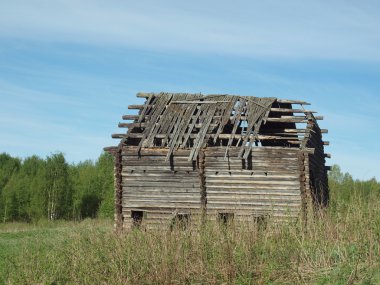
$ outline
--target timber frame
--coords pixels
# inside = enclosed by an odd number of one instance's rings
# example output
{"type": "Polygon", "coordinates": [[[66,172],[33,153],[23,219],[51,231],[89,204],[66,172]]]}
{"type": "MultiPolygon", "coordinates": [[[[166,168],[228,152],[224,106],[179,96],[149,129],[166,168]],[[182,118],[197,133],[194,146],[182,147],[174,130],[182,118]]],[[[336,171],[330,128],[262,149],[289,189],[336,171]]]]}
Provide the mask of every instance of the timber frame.
{"type": "Polygon", "coordinates": [[[118,230],[139,226],[150,228],[172,225],[176,221],[197,221],[205,219],[229,219],[258,221],[268,217],[278,221],[301,217],[306,221],[308,212],[312,209],[328,206],[329,196],[326,161],[331,155],[325,153],[324,146],[330,145],[321,138],[329,131],[319,128],[318,121],[324,118],[320,116],[315,116],[315,111],[304,109],[309,103],[303,101],[231,95],[211,95],[176,93],[138,93],[137,97],[146,99],[143,105],[130,105],[127,109],[138,110],[138,114],[122,116],[123,120],[130,121],[118,123],[120,128],[127,128],[126,132],[111,135],[120,141],[118,146],[104,148],[115,156],[115,225],[118,230]]]}

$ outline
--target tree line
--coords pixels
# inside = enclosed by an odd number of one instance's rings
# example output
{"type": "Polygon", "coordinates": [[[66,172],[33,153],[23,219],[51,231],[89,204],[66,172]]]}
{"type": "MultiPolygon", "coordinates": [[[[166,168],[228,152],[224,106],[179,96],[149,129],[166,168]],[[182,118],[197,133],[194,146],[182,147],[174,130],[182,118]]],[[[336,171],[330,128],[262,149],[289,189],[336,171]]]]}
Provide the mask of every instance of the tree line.
{"type": "MultiPolygon", "coordinates": [[[[73,220],[80,220],[86,218],[106,217],[112,218],[114,214],[114,188],[113,169],[114,165],[113,156],[104,152],[95,162],[88,160],[75,164],[69,164],[62,153],[53,154],[43,159],[37,156],[32,156],[22,160],[2,152],[0,156],[0,222],[7,222],[18,221],[31,222],[43,219],[54,220],[60,219],[73,220]]],[[[368,180],[356,180],[348,173],[343,173],[338,165],[334,165],[329,173],[330,198],[330,206],[333,208],[359,198],[370,199],[380,199],[380,184],[375,178],[368,180]]]]}
{"type": "Polygon", "coordinates": [[[43,159],[37,156],[32,156],[22,160],[2,152],[0,156],[0,222],[7,222],[18,221],[31,222],[43,219],[54,220],[60,219],[73,220],[100,217],[113,217],[114,212],[113,161],[113,155],[103,153],[95,162],[88,160],[75,164],[69,164],[62,153],[55,153],[43,159]]]}

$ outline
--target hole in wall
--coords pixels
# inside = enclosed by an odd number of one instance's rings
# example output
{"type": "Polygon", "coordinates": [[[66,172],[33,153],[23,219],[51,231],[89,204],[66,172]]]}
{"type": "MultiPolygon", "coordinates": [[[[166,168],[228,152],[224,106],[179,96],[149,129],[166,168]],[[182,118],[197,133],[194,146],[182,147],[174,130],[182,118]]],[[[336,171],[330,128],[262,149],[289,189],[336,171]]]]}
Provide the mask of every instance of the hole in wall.
{"type": "Polygon", "coordinates": [[[233,222],[234,218],[234,213],[219,213],[218,216],[218,221],[223,225],[227,225],[233,222]]]}
{"type": "Polygon", "coordinates": [[[254,215],[253,218],[254,223],[256,224],[259,230],[261,230],[266,229],[268,221],[269,216],[265,214],[261,215],[254,215]]]}
{"type": "Polygon", "coordinates": [[[144,217],[144,212],[142,211],[131,211],[131,217],[132,219],[133,227],[138,228],[140,228],[141,225],[144,217]]]}
{"type": "Polygon", "coordinates": [[[177,213],[173,218],[171,224],[171,230],[176,229],[185,230],[188,226],[190,219],[190,214],[188,213],[177,213]]]}

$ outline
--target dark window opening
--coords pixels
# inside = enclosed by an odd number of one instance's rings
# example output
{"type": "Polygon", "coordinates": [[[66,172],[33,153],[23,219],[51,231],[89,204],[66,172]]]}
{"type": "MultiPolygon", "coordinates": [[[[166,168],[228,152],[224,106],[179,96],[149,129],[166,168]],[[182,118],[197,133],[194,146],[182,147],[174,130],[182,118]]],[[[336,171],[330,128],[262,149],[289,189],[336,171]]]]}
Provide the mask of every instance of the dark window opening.
{"type": "Polygon", "coordinates": [[[178,213],[180,214],[176,214],[172,221],[171,226],[171,230],[176,229],[185,230],[188,226],[190,218],[190,214],[186,213],[178,213]]]}
{"type": "Polygon", "coordinates": [[[223,225],[227,225],[233,222],[234,218],[234,213],[219,213],[218,219],[221,224],[223,225]]]}
{"type": "Polygon", "coordinates": [[[175,155],[171,154],[169,159],[170,165],[170,170],[173,171],[174,171],[174,156],[175,155]]]}
{"type": "Polygon", "coordinates": [[[268,215],[255,215],[253,218],[254,222],[257,226],[259,230],[261,230],[266,229],[267,225],[268,217],[268,215]]]}
{"type": "Polygon", "coordinates": [[[144,212],[142,211],[132,211],[131,214],[132,221],[133,225],[133,227],[138,228],[141,226],[144,216],[144,212]]]}

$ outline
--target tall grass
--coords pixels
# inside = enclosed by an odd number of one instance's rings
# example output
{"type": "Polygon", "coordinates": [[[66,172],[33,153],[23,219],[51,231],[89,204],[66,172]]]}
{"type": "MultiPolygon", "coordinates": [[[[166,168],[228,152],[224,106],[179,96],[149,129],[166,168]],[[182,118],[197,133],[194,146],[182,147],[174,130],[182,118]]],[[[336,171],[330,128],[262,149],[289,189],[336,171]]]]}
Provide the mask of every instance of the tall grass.
{"type": "Polygon", "coordinates": [[[6,284],[380,284],[380,200],[376,193],[364,197],[355,194],[348,201],[341,201],[333,192],[331,206],[326,210],[319,213],[305,228],[301,221],[282,225],[269,223],[265,229],[248,224],[241,227],[230,225],[226,227],[215,223],[208,223],[202,227],[183,230],[140,231],[136,230],[124,235],[114,233],[110,221],[89,220],[79,223],[63,223],[56,225],[40,225],[34,226],[12,225],[0,226],[0,267],[1,281],[6,284]]]}

